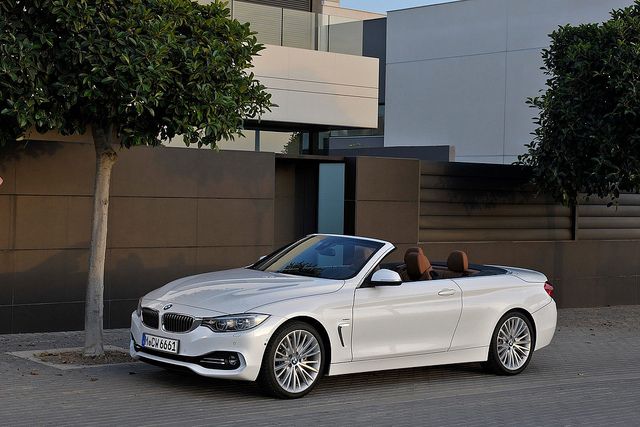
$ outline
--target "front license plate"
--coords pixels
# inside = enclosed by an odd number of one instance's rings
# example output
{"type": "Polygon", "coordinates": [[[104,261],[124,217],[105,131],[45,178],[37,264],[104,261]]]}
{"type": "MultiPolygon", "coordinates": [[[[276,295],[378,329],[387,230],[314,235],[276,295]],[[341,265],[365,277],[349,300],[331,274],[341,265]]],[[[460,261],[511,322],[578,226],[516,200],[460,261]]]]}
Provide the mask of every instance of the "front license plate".
{"type": "Polygon", "coordinates": [[[147,334],[145,333],[142,337],[142,345],[143,347],[160,351],[174,354],[178,354],[179,344],[179,340],[170,339],[147,334]]]}

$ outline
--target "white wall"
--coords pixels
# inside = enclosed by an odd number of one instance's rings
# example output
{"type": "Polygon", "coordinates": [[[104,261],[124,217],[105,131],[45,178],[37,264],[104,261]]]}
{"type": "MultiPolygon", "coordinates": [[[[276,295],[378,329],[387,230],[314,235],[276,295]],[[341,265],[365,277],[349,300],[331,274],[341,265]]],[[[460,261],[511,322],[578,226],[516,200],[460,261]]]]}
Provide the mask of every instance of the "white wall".
{"type": "Polygon", "coordinates": [[[608,18],[610,9],[631,5],[633,0],[464,0],[455,2],[389,12],[387,23],[387,56],[385,146],[438,145],[455,145],[457,161],[496,163],[512,163],[530,141],[536,111],[524,104],[527,97],[536,96],[545,85],[546,78],[541,71],[541,49],[549,44],[548,34],[560,25],[602,21],[608,18]]]}
{"type": "Polygon", "coordinates": [[[378,59],[358,56],[278,46],[267,45],[261,56],[254,59],[254,74],[268,89],[278,107],[263,116],[261,120],[285,123],[298,123],[322,125],[337,127],[341,126],[350,127],[376,128],[378,119],[378,59]]]}

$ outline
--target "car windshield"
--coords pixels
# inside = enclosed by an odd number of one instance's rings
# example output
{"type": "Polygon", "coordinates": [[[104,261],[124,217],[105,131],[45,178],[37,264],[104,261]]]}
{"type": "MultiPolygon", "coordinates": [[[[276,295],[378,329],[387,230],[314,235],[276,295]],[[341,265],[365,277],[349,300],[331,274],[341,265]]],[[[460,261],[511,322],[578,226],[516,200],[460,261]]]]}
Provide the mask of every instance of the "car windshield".
{"type": "Polygon", "coordinates": [[[383,243],[350,237],[317,235],[309,237],[300,241],[286,249],[269,256],[255,264],[251,268],[263,271],[322,278],[342,280],[354,277],[363,267],[376,251],[382,247],[383,243]]]}

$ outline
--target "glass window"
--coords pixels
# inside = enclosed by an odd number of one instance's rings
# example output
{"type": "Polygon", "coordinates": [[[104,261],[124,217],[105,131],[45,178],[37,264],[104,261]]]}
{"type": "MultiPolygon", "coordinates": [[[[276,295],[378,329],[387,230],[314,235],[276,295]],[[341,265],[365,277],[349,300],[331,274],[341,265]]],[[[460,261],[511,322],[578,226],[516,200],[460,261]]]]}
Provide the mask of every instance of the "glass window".
{"type": "Polygon", "coordinates": [[[356,276],[371,257],[382,247],[383,243],[350,237],[317,235],[304,239],[284,251],[271,256],[255,264],[251,268],[263,271],[321,278],[343,280],[356,276]]]}

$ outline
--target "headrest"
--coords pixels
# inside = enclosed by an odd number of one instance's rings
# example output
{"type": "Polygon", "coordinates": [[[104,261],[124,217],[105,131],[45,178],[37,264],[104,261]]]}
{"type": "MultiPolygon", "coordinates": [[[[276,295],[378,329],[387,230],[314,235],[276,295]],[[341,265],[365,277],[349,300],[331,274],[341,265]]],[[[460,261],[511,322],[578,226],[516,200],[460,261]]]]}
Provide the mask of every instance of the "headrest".
{"type": "Polygon", "coordinates": [[[429,261],[425,255],[420,250],[419,252],[410,252],[405,254],[405,262],[407,273],[412,280],[422,280],[424,273],[430,271],[432,267],[429,261]]]}
{"type": "Polygon", "coordinates": [[[407,256],[412,253],[419,253],[424,256],[424,254],[421,248],[419,247],[411,247],[407,249],[404,256],[404,261],[406,265],[407,261],[407,256]]]}
{"type": "Polygon", "coordinates": [[[449,270],[454,272],[463,273],[467,271],[469,266],[468,258],[466,253],[462,251],[452,251],[447,260],[447,266],[449,270]]]}

